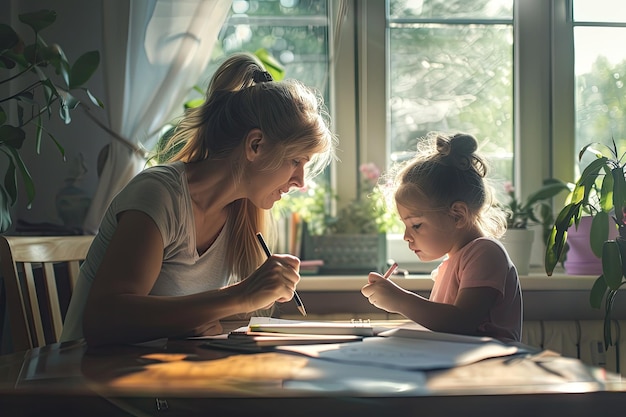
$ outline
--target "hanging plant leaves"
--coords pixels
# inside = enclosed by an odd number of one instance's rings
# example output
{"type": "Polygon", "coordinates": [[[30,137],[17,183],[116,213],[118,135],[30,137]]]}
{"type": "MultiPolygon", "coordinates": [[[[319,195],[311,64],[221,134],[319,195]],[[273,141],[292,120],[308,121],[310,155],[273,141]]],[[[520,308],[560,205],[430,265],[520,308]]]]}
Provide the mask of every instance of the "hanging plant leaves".
{"type": "Polygon", "coordinates": [[[599,211],[593,216],[592,221],[590,232],[590,244],[592,251],[596,257],[600,258],[603,254],[603,248],[604,242],[608,239],[609,227],[609,223],[610,221],[608,213],[603,211],[599,211]]]}
{"type": "Polygon", "coordinates": [[[0,24],[0,51],[6,51],[12,49],[16,45],[17,45],[19,41],[19,37],[15,31],[9,26],[5,24],[0,24]]]}
{"type": "Polygon", "coordinates": [[[90,79],[98,67],[100,60],[100,55],[98,51],[90,51],[80,56],[71,68],[69,80],[69,89],[80,87],[90,79]]]}
{"type": "Polygon", "coordinates": [[[619,288],[622,278],[622,261],[619,247],[616,241],[612,240],[613,241],[606,241],[603,246],[602,255],[602,269],[605,281],[608,287],[613,290],[617,290],[619,288]]]}
{"type": "Polygon", "coordinates": [[[602,304],[603,299],[607,290],[606,282],[603,275],[602,275],[596,279],[591,290],[590,295],[589,301],[592,308],[600,309],[602,304]]]}
{"type": "Polygon", "coordinates": [[[20,14],[18,18],[23,23],[29,26],[36,32],[38,32],[47,27],[53,24],[56,20],[57,15],[55,11],[49,10],[41,10],[35,12],[20,14]]]}

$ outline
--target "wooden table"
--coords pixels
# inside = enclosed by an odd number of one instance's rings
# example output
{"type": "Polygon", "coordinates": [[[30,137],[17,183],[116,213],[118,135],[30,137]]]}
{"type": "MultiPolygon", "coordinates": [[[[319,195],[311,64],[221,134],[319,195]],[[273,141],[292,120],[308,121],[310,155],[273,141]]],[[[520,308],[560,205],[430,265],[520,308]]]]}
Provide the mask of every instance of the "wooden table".
{"type": "Polygon", "coordinates": [[[577,360],[543,354],[492,359],[451,369],[422,372],[396,371],[373,366],[348,365],[274,351],[245,354],[205,348],[199,340],[171,340],[145,347],[125,346],[89,349],[81,342],[57,344],[0,357],[0,416],[27,415],[105,416],[150,415],[177,416],[203,415],[222,416],[381,416],[386,415],[523,416],[558,415],[577,416],[612,415],[626,406],[626,383],[607,379],[602,369],[587,367],[577,360]]]}

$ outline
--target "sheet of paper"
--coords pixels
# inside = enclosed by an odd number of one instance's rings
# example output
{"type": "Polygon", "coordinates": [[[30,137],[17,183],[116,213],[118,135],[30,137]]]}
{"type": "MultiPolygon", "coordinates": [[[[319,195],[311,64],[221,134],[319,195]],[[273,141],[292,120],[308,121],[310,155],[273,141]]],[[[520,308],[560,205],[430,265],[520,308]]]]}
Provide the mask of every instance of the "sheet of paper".
{"type": "Polygon", "coordinates": [[[434,332],[420,325],[403,326],[385,331],[378,334],[379,336],[388,337],[399,337],[417,339],[424,339],[450,342],[469,343],[483,343],[487,342],[502,343],[495,339],[488,337],[472,336],[448,333],[434,332]]]}
{"type": "Polygon", "coordinates": [[[307,358],[308,362],[304,367],[297,369],[291,379],[283,381],[282,388],[286,390],[294,390],[298,392],[319,392],[326,396],[330,391],[334,395],[344,393],[353,394],[357,391],[361,395],[371,395],[377,397],[388,395],[394,396],[417,395],[423,395],[428,392],[425,372],[388,368],[375,368],[367,367],[357,364],[338,363],[319,359],[307,358]]]}
{"type": "Polygon", "coordinates": [[[448,368],[468,364],[488,358],[511,355],[520,352],[520,348],[516,346],[510,346],[499,342],[469,343],[398,337],[369,337],[360,342],[337,344],[299,346],[284,346],[276,349],[299,353],[307,356],[346,363],[392,367],[396,369],[415,370],[422,370],[448,368]]]}

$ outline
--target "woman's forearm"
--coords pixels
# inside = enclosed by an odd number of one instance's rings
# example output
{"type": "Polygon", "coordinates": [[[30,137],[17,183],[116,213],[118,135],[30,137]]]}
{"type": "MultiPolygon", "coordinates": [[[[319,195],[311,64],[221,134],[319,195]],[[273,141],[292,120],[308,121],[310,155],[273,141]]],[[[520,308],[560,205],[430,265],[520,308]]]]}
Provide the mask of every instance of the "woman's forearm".
{"type": "Polygon", "coordinates": [[[121,343],[135,343],[165,337],[181,337],[200,334],[207,324],[246,310],[245,303],[240,295],[237,285],[225,288],[186,296],[167,297],[147,295],[121,294],[106,296],[99,299],[89,299],[84,315],[83,328],[85,338],[90,346],[121,343]]]}

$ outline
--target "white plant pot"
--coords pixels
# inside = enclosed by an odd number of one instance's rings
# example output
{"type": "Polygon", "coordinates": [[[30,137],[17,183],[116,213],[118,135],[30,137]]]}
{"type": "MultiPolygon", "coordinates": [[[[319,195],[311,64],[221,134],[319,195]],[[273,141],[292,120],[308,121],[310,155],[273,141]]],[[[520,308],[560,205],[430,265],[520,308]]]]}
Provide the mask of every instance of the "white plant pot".
{"type": "Polygon", "coordinates": [[[502,244],[504,245],[513,263],[516,267],[519,276],[528,275],[530,267],[530,261],[532,246],[534,239],[534,230],[528,229],[508,229],[501,239],[502,244]]]}

